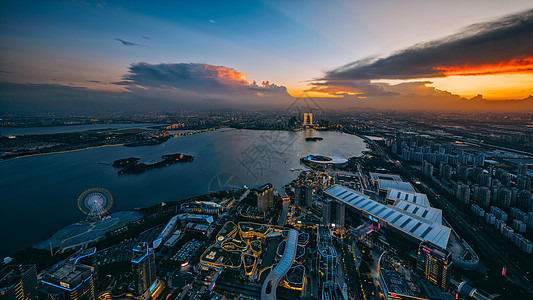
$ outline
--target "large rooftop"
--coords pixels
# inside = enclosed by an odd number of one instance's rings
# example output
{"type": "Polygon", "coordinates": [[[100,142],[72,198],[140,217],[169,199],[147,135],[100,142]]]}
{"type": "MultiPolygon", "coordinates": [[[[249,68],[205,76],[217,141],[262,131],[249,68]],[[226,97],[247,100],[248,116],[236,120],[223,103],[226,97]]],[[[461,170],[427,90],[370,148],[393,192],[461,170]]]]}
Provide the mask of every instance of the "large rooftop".
{"type": "Polygon", "coordinates": [[[421,193],[411,192],[393,188],[388,188],[387,198],[395,201],[398,200],[403,200],[415,203],[419,205],[429,206],[430,205],[428,199],[426,195],[421,193]]]}
{"type": "Polygon", "coordinates": [[[385,270],[381,269],[379,271],[381,279],[381,284],[384,285],[384,289],[390,293],[403,296],[411,297],[417,299],[424,299],[425,295],[418,290],[410,288],[411,286],[404,277],[404,276],[397,272],[392,270],[385,270]]]}
{"type": "Polygon", "coordinates": [[[416,192],[414,188],[410,183],[401,181],[397,181],[380,179],[378,181],[378,188],[381,190],[387,190],[392,188],[411,192],[416,192]]]}
{"type": "Polygon", "coordinates": [[[391,174],[372,173],[370,173],[371,179],[374,182],[378,181],[379,179],[386,180],[398,181],[402,181],[401,177],[399,175],[391,174]]]}
{"type": "Polygon", "coordinates": [[[275,267],[274,271],[277,275],[281,276],[286,273],[292,264],[294,260],[296,254],[297,246],[298,235],[298,231],[294,230],[290,230],[287,239],[286,248],[284,252],[283,256],[279,264],[275,267]]]}
{"type": "Polygon", "coordinates": [[[93,268],[89,266],[78,264],[73,264],[69,262],[65,263],[62,263],[55,266],[51,269],[45,272],[42,278],[43,284],[49,285],[55,287],[71,291],[75,289],[85,281],[91,277],[93,272],[93,268]]]}
{"type": "Polygon", "coordinates": [[[387,206],[372,200],[366,196],[360,193],[340,185],[336,185],[325,191],[326,194],[360,211],[364,211],[383,222],[387,223],[394,228],[421,241],[427,240],[445,249],[450,235],[451,229],[439,223],[408,212],[400,208],[393,206],[387,206]]]}
{"type": "Polygon", "coordinates": [[[410,213],[432,221],[437,223],[442,224],[442,210],[438,209],[432,207],[420,205],[408,201],[402,200],[397,200],[394,204],[394,206],[410,213]]]}
{"type": "Polygon", "coordinates": [[[308,162],[310,162],[317,165],[342,165],[347,163],[349,161],[346,159],[341,157],[324,155],[308,155],[308,156],[301,158],[304,160],[308,162]]]}

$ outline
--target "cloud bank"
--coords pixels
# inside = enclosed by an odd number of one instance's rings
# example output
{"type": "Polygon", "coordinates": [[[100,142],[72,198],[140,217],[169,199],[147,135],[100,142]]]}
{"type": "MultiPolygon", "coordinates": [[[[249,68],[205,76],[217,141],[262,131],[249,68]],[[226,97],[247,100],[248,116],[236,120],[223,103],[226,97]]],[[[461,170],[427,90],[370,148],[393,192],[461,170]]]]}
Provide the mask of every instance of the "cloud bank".
{"type": "Polygon", "coordinates": [[[264,81],[259,85],[255,81],[250,84],[246,79],[247,75],[232,68],[208,64],[192,63],[163,63],[159,64],[137,63],[129,66],[128,73],[123,76],[121,81],[112,83],[125,86],[128,90],[133,91],[140,88],[145,89],[155,88],[156,89],[165,89],[179,91],[189,91],[201,95],[217,94],[215,95],[250,96],[268,97],[281,96],[285,97],[288,96],[286,88],[283,86],[272,84],[268,81],[264,81]]]}
{"type": "Polygon", "coordinates": [[[327,72],[321,80],[358,80],[430,78],[447,76],[449,72],[460,74],[463,68],[466,75],[477,74],[468,72],[470,68],[477,69],[479,73],[487,74],[491,68],[495,73],[527,72],[533,70],[533,17],[533,9],[519,14],[506,17],[496,21],[472,25],[461,33],[427,43],[420,44],[400,51],[384,58],[369,58],[353,62],[327,72]]]}
{"type": "MultiPolygon", "coordinates": [[[[160,64],[136,63],[129,66],[128,71],[120,81],[111,83],[125,88],[123,92],[101,91],[94,90],[83,87],[74,87],[62,84],[32,84],[0,83],[0,110],[9,111],[26,111],[30,110],[67,111],[85,110],[94,111],[136,111],[194,109],[200,110],[221,109],[261,109],[287,106],[291,98],[284,86],[276,85],[264,80],[260,85],[254,81],[250,84],[246,79],[247,75],[230,67],[196,63],[164,63],[160,64]]],[[[102,83],[92,79],[92,83],[102,83]]]]}

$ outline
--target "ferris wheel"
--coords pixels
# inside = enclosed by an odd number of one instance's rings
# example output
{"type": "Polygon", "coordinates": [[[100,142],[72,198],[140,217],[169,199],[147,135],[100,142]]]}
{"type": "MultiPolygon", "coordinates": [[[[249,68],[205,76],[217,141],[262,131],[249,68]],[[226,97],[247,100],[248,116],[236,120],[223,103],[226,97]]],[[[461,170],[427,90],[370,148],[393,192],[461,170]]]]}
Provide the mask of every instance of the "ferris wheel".
{"type": "Polygon", "coordinates": [[[103,188],[90,188],[81,193],[78,199],[78,206],[81,211],[87,215],[89,220],[102,220],[106,213],[111,207],[113,203],[113,199],[110,192],[103,188]]]}

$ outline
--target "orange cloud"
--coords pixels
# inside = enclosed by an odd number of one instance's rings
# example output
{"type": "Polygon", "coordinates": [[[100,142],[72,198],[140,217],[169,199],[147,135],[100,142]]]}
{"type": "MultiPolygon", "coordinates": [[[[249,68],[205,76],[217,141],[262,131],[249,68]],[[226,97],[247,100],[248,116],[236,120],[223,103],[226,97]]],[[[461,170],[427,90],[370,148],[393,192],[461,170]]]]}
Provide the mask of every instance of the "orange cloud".
{"type": "Polygon", "coordinates": [[[232,68],[228,68],[221,66],[217,66],[213,65],[205,64],[204,69],[209,72],[214,73],[214,75],[220,78],[232,80],[241,82],[248,83],[246,80],[247,75],[232,68]]]}
{"type": "Polygon", "coordinates": [[[483,75],[506,74],[529,73],[533,72],[533,57],[527,57],[525,58],[517,59],[513,59],[509,61],[497,63],[498,64],[486,64],[474,66],[464,65],[466,66],[439,66],[432,68],[435,70],[441,71],[443,76],[464,76],[483,75]]]}
{"type": "Polygon", "coordinates": [[[315,86],[310,89],[305,90],[304,92],[310,92],[326,94],[329,96],[337,97],[341,97],[347,95],[359,95],[363,94],[362,92],[353,90],[353,89],[348,88],[344,88],[340,89],[336,87],[328,86],[315,86]]]}

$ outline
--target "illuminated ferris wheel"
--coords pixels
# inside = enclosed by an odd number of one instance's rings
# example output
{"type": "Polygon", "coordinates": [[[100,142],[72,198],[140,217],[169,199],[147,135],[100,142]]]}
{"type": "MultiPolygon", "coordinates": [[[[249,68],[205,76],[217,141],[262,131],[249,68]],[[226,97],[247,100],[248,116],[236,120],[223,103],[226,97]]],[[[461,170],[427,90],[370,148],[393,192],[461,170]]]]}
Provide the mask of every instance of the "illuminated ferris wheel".
{"type": "Polygon", "coordinates": [[[110,192],[103,188],[90,188],[81,193],[78,199],[78,206],[81,211],[87,215],[89,220],[102,220],[106,213],[111,207],[113,203],[113,199],[110,192]]]}

